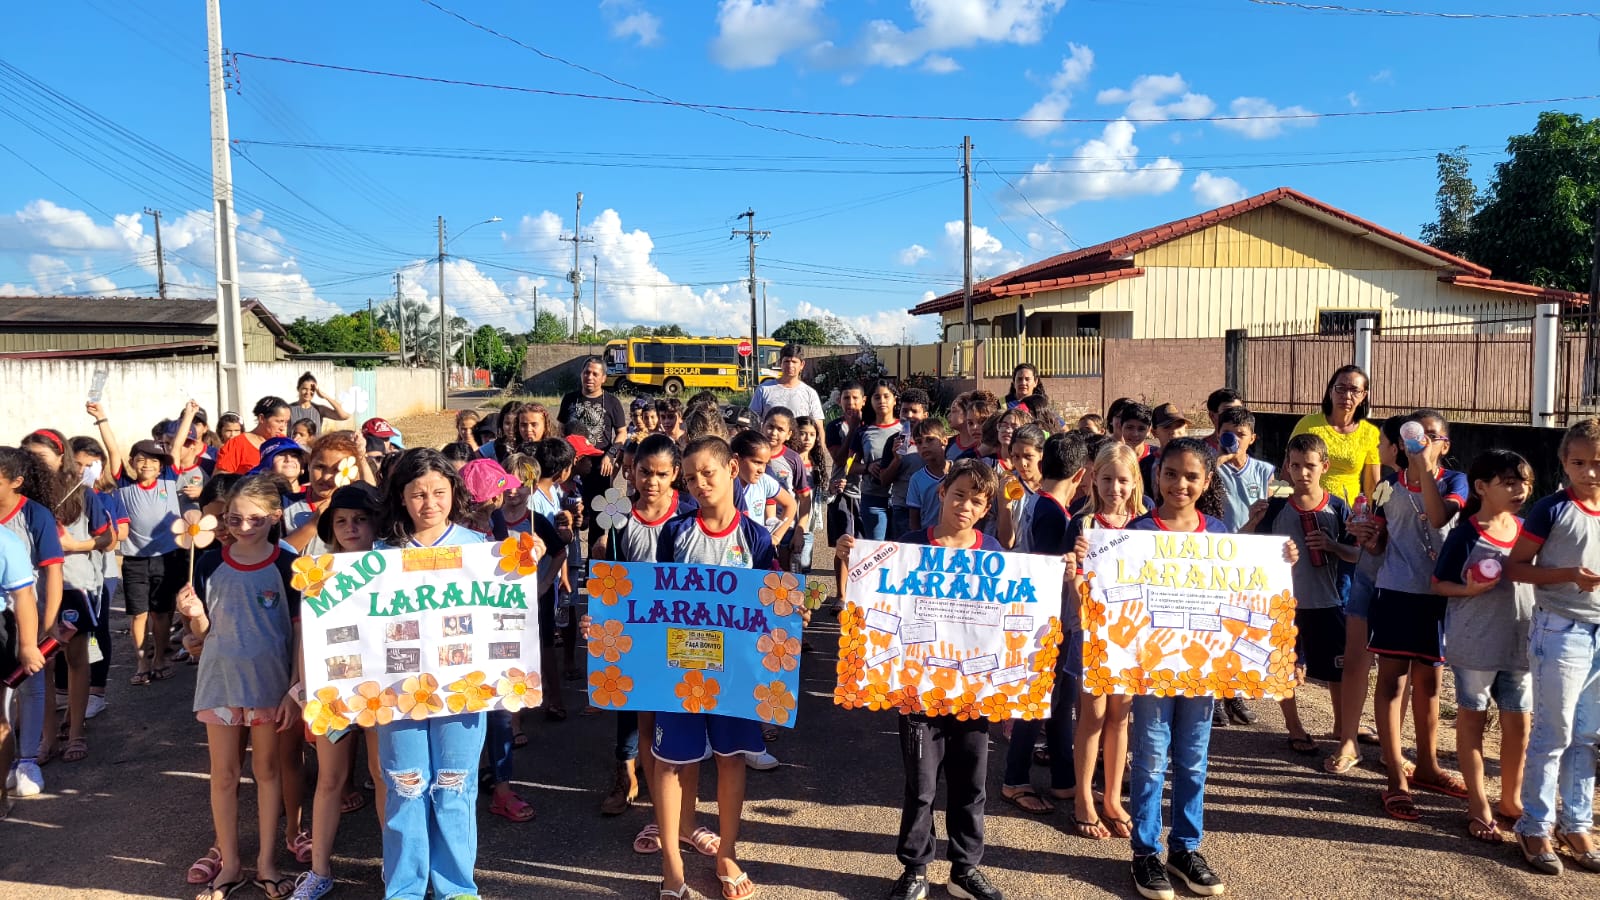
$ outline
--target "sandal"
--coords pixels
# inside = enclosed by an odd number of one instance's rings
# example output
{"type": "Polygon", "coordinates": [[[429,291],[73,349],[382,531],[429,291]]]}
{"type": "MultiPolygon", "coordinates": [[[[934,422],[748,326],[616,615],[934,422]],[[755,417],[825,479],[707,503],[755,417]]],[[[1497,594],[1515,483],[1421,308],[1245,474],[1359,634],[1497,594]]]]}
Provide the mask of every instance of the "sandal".
{"type": "Polygon", "coordinates": [[[286,837],[286,849],[302,864],[309,864],[312,851],[312,840],[308,831],[300,830],[293,838],[286,837]]]}
{"type": "Polygon", "coordinates": [[[1132,823],[1130,818],[1110,818],[1111,828],[1112,835],[1119,839],[1129,839],[1132,835],[1132,823]]]}
{"type": "Polygon", "coordinates": [[[1081,838],[1092,840],[1106,840],[1110,838],[1110,833],[1099,819],[1088,821],[1074,819],[1073,824],[1077,835],[1081,838]]]}
{"type": "Polygon", "coordinates": [[[1362,744],[1370,746],[1380,746],[1380,738],[1376,730],[1369,726],[1363,726],[1358,729],[1357,740],[1358,744],[1362,744]]]}
{"type": "Polygon", "coordinates": [[[1492,818],[1484,820],[1469,816],[1468,831],[1469,835],[1476,840],[1490,844],[1498,844],[1503,842],[1504,838],[1497,822],[1492,818]]]}
{"type": "MultiPolygon", "coordinates": [[[[137,672],[132,675],[129,680],[129,684],[133,686],[142,686],[149,685],[152,680],[152,676],[150,672],[146,671],[144,672],[137,672]]],[[[233,890],[237,890],[236,886],[233,890]]]]}
{"type": "Polygon", "coordinates": [[[296,887],[295,878],[286,876],[273,880],[258,878],[252,882],[270,900],[289,900],[292,896],[296,887]]]}
{"type": "Polygon", "coordinates": [[[1297,754],[1305,756],[1316,756],[1320,754],[1315,740],[1308,735],[1300,737],[1289,737],[1286,742],[1290,749],[1297,754]]]}
{"type": "Polygon", "coordinates": [[[1551,851],[1537,853],[1529,849],[1529,842],[1534,838],[1520,833],[1514,833],[1519,848],[1526,862],[1536,871],[1542,874],[1558,876],[1563,873],[1564,867],[1559,857],[1554,851],[1553,846],[1551,851]]]}
{"type": "Polygon", "coordinates": [[[636,854],[647,855],[661,852],[662,848],[659,833],[659,829],[656,824],[652,823],[643,827],[633,840],[632,849],[636,854]]]}
{"type": "Polygon", "coordinates": [[[532,806],[512,791],[505,794],[496,796],[490,807],[490,812],[515,823],[524,823],[532,820],[536,814],[532,806]]]}
{"type": "Polygon", "coordinates": [[[341,803],[341,814],[350,814],[358,811],[364,808],[367,804],[367,800],[364,794],[358,791],[353,791],[343,796],[341,803]]]}
{"type": "Polygon", "coordinates": [[[1379,795],[1384,811],[1391,817],[1401,821],[1414,822],[1420,820],[1420,815],[1415,806],[1412,795],[1409,791],[1391,790],[1385,790],[1379,795]]]}
{"type": "Polygon", "coordinates": [[[213,879],[207,882],[201,894],[197,895],[196,900],[226,900],[249,882],[242,877],[234,881],[217,884],[213,879]]]}
{"type": "Polygon", "coordinates": [[[720,849],[721,836],[706,827],[697,827],[689,836],[680,835],[680,844],[690,847],[702,856],[715,857],[720,849]]]}
{"type": "Polygon", "coordinates": [[[749,878],[747,873],[741,872],[734,876],[716,876],[721,885],[721,892],[724,900],[746,900],[756,895],[756,887],[749,878]]]}
{"type": "Polygon", "coordinates": [[[546,706],[544,710],[545,721],[558,722],[566,721],[568,715],[567,711],[564,706],[560,707],[556,706],[546,706]]]}
{"type": "Polygon", "coordinates": [[[1557,829],[1556,836],[1559,841],[1564,844],[1578,866],[1588,871],[1600,873],[1600,849],[1595,849],[1591,840],[1591,849],[1584,851],[1579,849],[1573,842],[1574,834],[1557,829]]]}
{"type": "Polygon", "coordinates": [[[176,674],[171,665],[163,665],[151,671],[149,674],[152,679],[156,681],[162,681],[170,679],[176,674]]]}
{"type": "Polygon", "coordinates": [[[513,738],[512,745],[514,749],[521,749],[527,747],[530,741],[529,737],[524,733],[516,733],[513,738]]]}
{"type": "Polygon", "coordinates": [[[86,739],[82,738],[69,740],[61,754],[61,759],[68,763],[81,761],[88,757],[88,745],[86,739]]]}
{"type": "Polygon", "coordinates": [[[1034,766],[1047,767],[1051,765],[1051,756],[1048,749],[1040,748],[1035,748],[1032,754],[1032,762],[1034,766]]]}
{"type": "Polygon", "coordinates": [[[659,898],[672,898],[672,900],[690,900],[695,896],[686,882],[677,889],[673,890],[669,889],[664,886],[660,888],[659,894],[659,898]]]}
{"type": "Polygon", "coordinates": [[[221,866],[220,850],[213,846],[208,851],[206,855],[196,860],[189,868],[186,879],[189,884],[198,885],[208,884],[213,881],[220,872],[221,866]]]}
{"type": "Polygon", "coordinates": [[[1007,803],[1027,813],[1035,815],[1049,815],[1055,811],[1055,806],[1045,799],[1032,787],[1019,788],[1014,793],[1008,792],[1007,788],[1002,787],[1002,799],[1007,803]]]}
{"type": "Polygon", "coordinates": [[[772,726],[765,726],[762,731],[763,739],[766,743],[771,743],[779,740],[781,732],[779,728],[772,726]]]}
{"type": "Polygon", "coordinates": [[[1414,786],[1457,799],[1465,799],[1467,795],[1466,787],[1461,777],[1453,773],[1443,772],[1444,777],[1437,782],[1429,781],[1409,775],[1407,777],[1414,786]]]}
{"type": "Polygon", "coordinates": [[[1325,758],[1323,765],[1324,771],[1330,774],[1343,775],[1353,770],[1360,762],[1360,757],[1342,754],[1333,757],[1325,758]]]}

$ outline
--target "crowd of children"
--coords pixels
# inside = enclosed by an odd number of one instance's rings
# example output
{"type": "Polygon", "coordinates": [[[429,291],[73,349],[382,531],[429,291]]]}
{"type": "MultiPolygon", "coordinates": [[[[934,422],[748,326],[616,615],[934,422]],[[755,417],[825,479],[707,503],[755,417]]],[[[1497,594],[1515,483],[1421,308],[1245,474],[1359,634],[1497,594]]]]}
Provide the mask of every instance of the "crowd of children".
{"type": "MultiPolygon", "coordinates": [[[[88,758],[87,721],[103,712],[112,605],[121,603],[134,643],[134,688],[170,680],[177,664],[198,663],[192,708],[207,737],[214,844],[188,871],[201,900],[223,900],[250,882],[272,900],[314,900],[331,892],[339,817],[366,804],[360,781],[377,783],[387,897],[475,898],[478,779],[487,779],[491,815],[526,823],[536,812],[512,787],[512,752],[528,742],[513,712],[370,721],[314,738],[303,729],[296,555],[481,543],[525,534],[535,547],[546,720],[566,719],[562,683],[580,680],[582,560],[663,561],[813,572],[816,532],[825,528],[838,588],[829,610],[849,602],[843,570],[857,539],[1043,554],[1066,560],[1053,718],[1008,725],[1001,799],[1040,816],[1067,804],[1078,837],[1131,842],[1133,883],[1144,898],[1172,898],[1174,879],[1202,897],[1224,893],[1225,881],[1201,853],[1210,731],[1259,715],[1238,697],[1095,696],[1084,692],[1078,564],[1094,528],[1281,535],[1294,578],[1297,673],[1331,692],[1336,747],[1322,764],[1335,777],[1359,764],[1362,744],[1377,743],[1389,779],[1373,809],[1406,822],[1419,818],[1414,787],[1463,799],[1467,833],[1497,843],[1508,827],[1531,868],[1561,874],[1560,844],[1577,866],[1600,873],[1600,845],[1591,839],[1600,677],[1600,419],[1576,423],[1559,445],[1562,489],[1524,510],[1535,474],[1521,455],[1494,449],[1452,471],[1447,421],[1430,409],[1369,423],[1366,374],[1351,365],[1333,374],[1320,412],[1301,422],[1274,465],[1257,458],[1257,420],[1238,393],[1220,389],[1207,398],[1208,434],[1197,438],[1183,409],[1125,399],[1066,424],[1031,365],[1021,364],[1004,399],[979,389],[953,398],[943,419],[928,392],[887,382],[839,385],[831,419],[763,401],[759,420],[711,395],[634,401],[616,447],[596,448],[580,415],[565,423],[540,404],[509,403],[492,415],[458,414],[456,440],[439,449],[409,448],[382,418],[339,431],[345,411],[303,382],[296,405],[268,396],[255,405],[252,430],[228,412],[214,429],[194,402],[129,445],[106,404],[89,402],[83,437],[43,428],[0,450],[0,586],[7,596],[0,669],[27,674],[0,706],[0,767],[9,772],[0,804],[41,793],[44,763],[88,758]],[[1457,694],[1459,776],[1439,764],[1440,674],[1448,662],[1457,694]],[[254,868],[247,879],[237,800],[247,745],[258,810],[254,868]],[[633,508],[620,528],[593,528],[596,480],[627,489],[633,508]],[[1501,792],[1485,789],[1484,736],[1498,709],[1501,792]],[[50,672],[36,647],[47,633],[65,646],[50,672]],[[1375,735],[1360,729],[1373,662],[1375,735]],[[306,869],[293,878],[278,864],[280,845],[306,869]],[[1408,707],[1415,735],[1414,764],[1401,744],[1408,707]],[[1033,767],[1049,769],[1048,793],[1033,787],[1033,767]],[[1161,798],[1171,781],[1170,831],[1161,798]]],[[[713,858],[723,898],[745,900],[757,889],[737,859],[746,770],[776,767],[761,724],[708,712],[616,714],[615,781],[600,812],[618,816],[647,790],[655,815],[631,842],[639,855],[659,854],[663,900],[690,897],[683,851],[713,858]],[[696,821],[700,764],[715,759],[717,827],[696,821]]],[[[946,782],[950,894],[960,898],[1002,898],[982,869],[990,723],[908,714],[899,718],[905,787],[891,900],[926,898],[939,778],[946,782]]],[[[1292,697],[1280,702],[1289,749],[1322,756],[1292,697]]],[[[800,384],[803,351],[783,348],[788,388],[800,384]]]]}

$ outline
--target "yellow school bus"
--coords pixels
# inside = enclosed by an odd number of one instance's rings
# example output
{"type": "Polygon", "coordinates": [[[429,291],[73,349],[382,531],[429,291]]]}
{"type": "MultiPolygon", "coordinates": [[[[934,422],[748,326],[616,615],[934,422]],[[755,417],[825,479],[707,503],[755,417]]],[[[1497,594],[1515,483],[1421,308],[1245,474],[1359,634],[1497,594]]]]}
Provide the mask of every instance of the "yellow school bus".
{"type": "MultiPolygon", "coordinates": [[[[641,337],[609,341],[605,348],[606,386],[612,388],[623,386],[658,389],[669,396],[676,396],[687,390],[704,389],[734,391],[748,388],[749,362],[737,354],[742,338],[703,338],[641,337]]],[[[776,378],[780,342],[763,338],[757,351],[760,361],[760,384],[776,378]]]]}

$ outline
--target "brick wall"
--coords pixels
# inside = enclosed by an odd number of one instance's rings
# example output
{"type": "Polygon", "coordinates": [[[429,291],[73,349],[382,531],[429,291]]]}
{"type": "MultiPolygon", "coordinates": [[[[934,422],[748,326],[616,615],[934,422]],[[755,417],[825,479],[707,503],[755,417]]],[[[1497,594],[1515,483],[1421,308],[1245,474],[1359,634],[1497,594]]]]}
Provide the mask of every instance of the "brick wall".
{"type": "Polygon", "coordinates": [[[532,344],[527,347],[521,374],[521,394],[550,394],[559,393],[576,388],[581,361],[591,355],[598,355],[603,349],[603,345],[557,344],[532,344]]]}

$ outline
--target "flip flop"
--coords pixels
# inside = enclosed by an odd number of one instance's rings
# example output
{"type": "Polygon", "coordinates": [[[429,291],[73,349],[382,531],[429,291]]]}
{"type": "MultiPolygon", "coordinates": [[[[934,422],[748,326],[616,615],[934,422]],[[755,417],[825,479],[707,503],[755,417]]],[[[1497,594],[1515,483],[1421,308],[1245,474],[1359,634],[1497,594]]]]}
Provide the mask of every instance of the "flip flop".
{"type": "Polygon", "coordinates": [[[81,761],[89,755],[87,740],[83,738],[76,738],[68,741],[60,756],[62,760],[69,763],[81,761]]]}
{"type": "Polygon", "coordinates": [[[1112,835],[1119,839],[1127,839],[1131,838],[1132,832],[1132,823],[1130,818],[1109,818],[1111,826],[1112,835]]]}
{"type": "Polygon", "coordinates": [[[293,895],[295,887],[295,878],[285,876],[274,880],[258,878],[253,880],[253,884],[270,900],[287,900],[293,895]]]}
{"type": "Polygon", "coordinates": [[[720,849],[721,836],[703,826],[697,828],[688,836],[679,835],[680,844],[690,847],[702,856],[715,857],[720,849]]]}
{"type": "Polygon", "coordinates": [[[129,680],[129,684],[133,686],[142,686],[149,685],[152,680],[152,676],[150,672],[137,672],[132,675],[129,680]]]}
{"type": "Polygon", "coordinates": [[[1013,793],[1007,793],[1003,787],[1001,797],[1007,803],[1027,813],[1034,815],[1049,815],[1055,812],[1055,806],[1043,798],[1037,791],[1030,787],[1021,789],[1013,793]],[[1031,800],[1035,802],[1034,806],[1027,805],[1025,801],[1031,800]]]}
{"type": "Polygon", "coordinates": [[[1110,833],[1099,819],[1088,821],[1074,819],[1073,824],[1077,835],[1082,838],[1092,840],[1106,840],[1110,838],[1110,833]]]}
{"type": "Polygon", "coordinates": [[[221,865],[220,852],[217,848],[213,847],[208,850],[207,854],[194,862],[189,868],[186,879],[189,884],[196,885],[203,885],[213,881],[220,872],[221,865]]]}
{"type": "Polygon", "coordinates": [[[1376,731],[1370,727],[1364,726],[1358,730],[1357,740],[1358,744],[1362,744],[1370,746],[1380,746],[1380,738],[1376,731]]]}
{"type": "Polygon", "coordinates": [[[1347,774],[1360,763],[1360,757],[1342,754],[1337,756],[1325,758],[1323,766],[1324,771],[1330,774],[1341,775],[1347,774]]]}
{"type": "Polygon", "coordinates": [[[1464,800],[1467,796],[1466,786],[1461,778],[1453,773],[1445,772],[1444,779],[1439,782],[1428,781],[1408,774],[1408,778],[1414,786],[1450,797],[1464,800]]]}
{"type": "Polygon", "coordinates": [[[1303,737],[1289,737],[1286,742],[1289,747],[1294,753],[1305,756],[1318,756],[1320,752],[1314,739],[1307,735],[1303,737]]]}
{"type": "Polygon", "coordinates": [[[721,885],[721,892],[724,900],[746,900],[756,895],[756,887],[745,872],[741,872],[736,876],[716,876],[721,885]]]}
{"type": "Polygon", "coordinates": [[[196,900],[226,900],[244,886],[249,883],[247,879],[241,878],[234,881],[218,884],[213,880],[207,883],[201,894],[197,895],[196,900]]]}
{"type": "Polygon", "coordinates": [[[1391,817],[1401,821],[1414,822],[1420,820],[1420,815],[1417,810],[1411,793],[1407,791],[1391,790],[1385,790],[1379,795],[1384,811],[1391,817]]]}
{"type": "Polygon", "coordinates": [[[286,836],[286,848],[302,865],[310,862],[313,844],[309,831],[301,830],[291,838],[286,836]]]}
{"type": "Polygon", "coordinates": [[[367,800],[364,794],[360,792],[351,792],[343,797],[341,803],[341,814],[350,814],[358,811],[364,808],[367,804],[367,800]]]}
{"type": "Polygon", "coordinates": [[[1503,842],[1504,838],[1498,824],[1492,817],[1488,821],[1469,816],[1468,829],[1469,835],[1476,840],[1490,844],[1499,844],[1503,842]]]}
{"type": "Polygon", "coordinates": [[[164,665],[153,670],[149,673],[151,678],[156,681],[165,681],[175,676],[175,670],[169,665],[164,665]]]}
{"type": "Polygon", "coordinates": [[[635,854],[647,855],[661,852],[661,844],[658,825],[651,823],[643,827],[633,840],[632,847],[635,854]]]}

